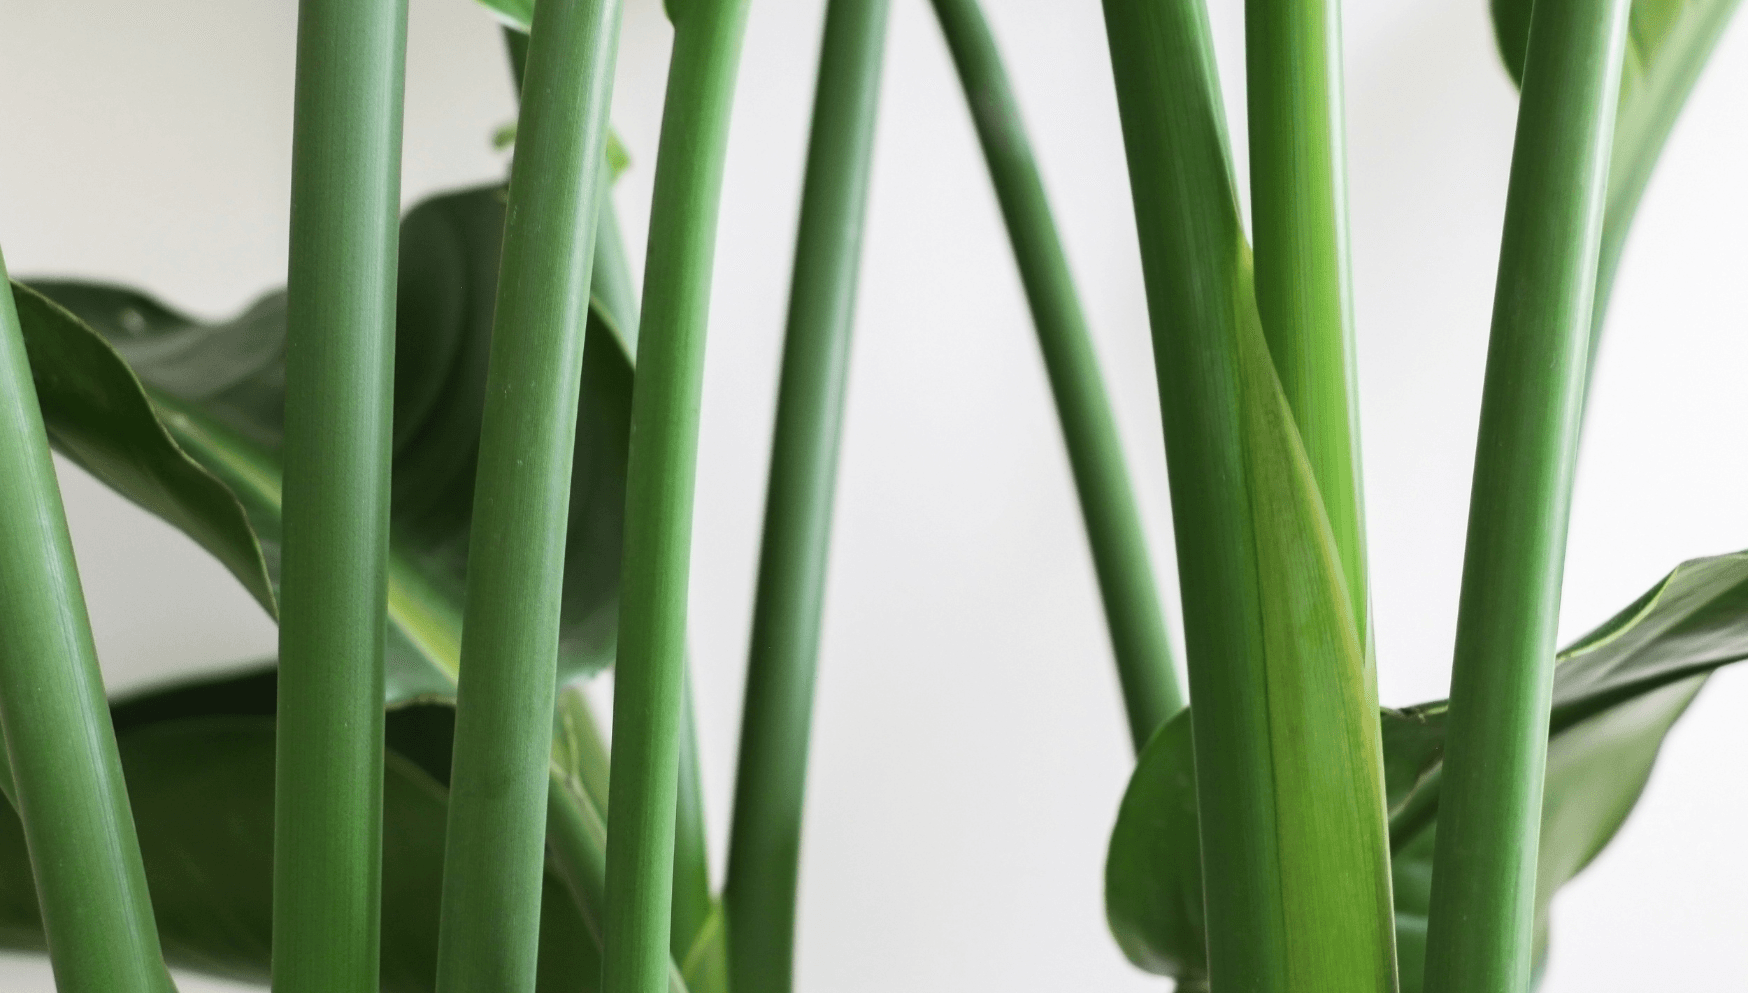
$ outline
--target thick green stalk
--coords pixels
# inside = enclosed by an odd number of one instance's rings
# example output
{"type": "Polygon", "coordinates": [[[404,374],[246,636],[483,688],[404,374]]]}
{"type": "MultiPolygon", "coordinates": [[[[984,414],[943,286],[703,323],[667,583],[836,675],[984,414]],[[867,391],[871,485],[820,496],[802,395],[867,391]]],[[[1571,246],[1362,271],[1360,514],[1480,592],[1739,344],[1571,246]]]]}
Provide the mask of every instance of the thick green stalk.
{"type": "Polygon", "coordinates": [[[1538,841],[1560,589],[1615,112],[1629,0],[1540,0],[1534,7],[1515,143],[1481,415],[1455,655],[1428,933],[1425,989],[1432,993],[1521,993],[1529,986],[1538,841]]]}
{"type": "Polygon", "coordinates": [[[608,899],[602,986],[609,993],[654,993],[667,981],[669,954],[692,517],[702,371],[716,231],[731,104],[748,0],[669,0],[675,35],[655,174],[628,467],[618,660],[616,672],[606,884],[608,899]]]}
{"type": "Polygon", "coordinates": [[[535,13],[512,175],[477,475],[464,624],[436,986],[442,993],[528,993],[534,988],[552,737],[561,586],[576,419],[609,109],[621,5],[618,0],[548,0],[535,13]]]}
{"type": "Polygon", "coordinates": [[[1104,10],[1129,167],[1155,350],[1182,593],[1193,722],[1210,980],[1215,993],[1297,993],[1299,989],[1383,991],[1395,981],[1382,785],[1375,717],[1336,548],[1259,327],[1231,169],[1206,11],[1200,0],[1104,0],[1104,10]]]}
{"type": "Polygon", "coordinates": [[[48,443],[4,261],[0,257],[0,722],[10,766],[10,799],[21,819],[56,986],[65,993],[173,993],[165,970],[122,770],[48,443]]]}
{"type": "Polygon", "coordinates": [[[365,993],[378,987],[383,754],[383,698],[396,280],[406,8],[404,0],[302,0],[299,16],[288,293],[284,467],[284,533],[280,599],[280,661],[276,760],[272,984],[279,993],[365,993]]]}
{"type": "Polygon", "coordinates": [[[1239,280],[1241,234],[1205,8],[1196,0],[1104,0],[1106,23],[1127,154],[1159,375],[1192,699],[1204,878],[1219,881],[1206,891],[1210,969],[1216,989],[1285,993],[1287,939],[1276,909],[1281,905],[1273,773],[1268,749],[1262,639],[1252,613],[1260,595],[1254,568],[1239,420],[1234,414],[1239,388],[1235,347],[1241,319],[1232,288],[1239,280]]]}
{"type": "Polygon", "coordinates": [[[1183,706],[1141,521],[1089,330],[998,48],[976,0],[935,0],[934,6],[962,82],[1006,224],[1032,314],[1066,444],[1100,588],[1134,746],[1138,753],[1154,730],[1183,706]]]}
{"type": "Polygon", "coordinates": [[[1246,0],[1246,31],[1252,209],[1256,297],[1265,335],[1328,514],[1362,640],[1368,633],[1367,570],[1363,523],[1347,223],[1339,0],[1246,0]]]}
{"type": "Polygon", "coordinates": [[[831,0],[826,10],[782,361],[745,697],[726,889],[731,988],[747,993],[785,993],[793,987],[796,906],[808,746],[843,409],[888,15],[889,0],[831,0]]]}

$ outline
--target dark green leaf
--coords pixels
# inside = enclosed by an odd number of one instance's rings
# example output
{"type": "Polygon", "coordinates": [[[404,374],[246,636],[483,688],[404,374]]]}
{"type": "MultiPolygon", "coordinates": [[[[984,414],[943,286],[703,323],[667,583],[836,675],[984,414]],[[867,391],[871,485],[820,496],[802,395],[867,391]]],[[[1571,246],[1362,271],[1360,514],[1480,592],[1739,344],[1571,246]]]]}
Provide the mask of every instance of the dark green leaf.
{"type": "MultiPolygon", "coordinates": [[[[1748,657],[1748,552],[1686,562],[1620,614],[1558,655],[1537,889],[1538,948],[1546,950],[1549,903],[1557,889],[1584,868],[1612,838],[1640,796],[1664,737],[1715,668],[1748,657]]],[[[1188,718],[1181,714],[1155,734],[1140,757],[1117,818],[1106,867],[1106,907],[1112,933],[1131,961],[1150,972],[1179,977],[1191,990],[1207,980],[1192,746],[1188,718]]],[[[1420,983],[1444,733],[1445,705],[1441,702],[1382,714],[1386,784],[1389,806],[1398,949],[1403,993],[1418,993],[1420,983]]]]}
{"type": "MultiPolygon", "coordinates": [[[[166,958],[174,965],[232,979],[265,983],[269,971],[273,818],[274,670],[268,669],[162,691],[116,704],[112,709],[166,958]]],[[[382,990],[392,993],[422,993],[433,989],[447,797],[446,779],[454,712],[445,704],[425,703],[391,711],[384,795],[382,990]]],[[[598,988],[598,948],[567,887],[549,871],[543,902],[539,991],[543,993],[581,993],[598,988]]],[[[19,821],[8,806],[0,812],[0,947],[39,951],[43,944],[19,821]]]]}
{"type": "MultiPolygon", "coordinates": [[[[279,446],[283,405],[284,296],[271,294],[232,321],[197,322],[129,289],[89,284],[39,282],[32,285],[66,310],[22,290],[20,309],[49,428],[58,447],[102,480],[194,536],[225,563],[270,611],[279,540],[279,446]]],[[[504,205],[500,187],[485,187],[437,197],[413,209],[403,223],[398,300],[390,617],[390,702],[451,691],[458,661],[459,625],[504,205]]],[[[597,304],[591,310],[575,447],[560,653],[563,678],[605,667],[613,657],[632,374],[628,333],[597,304]]]]}
{"type": "MultiPolygon", "coordinates": [[[[224,484],[181,450],[154,413],[137,377],[104,339],[91,333],[72,314],[28,287],[11,284],[46,426],[55,449],[146,509],[178,527],[220,560],[271,615],[276,613],[273,584],[243,508],[224,484]]],[[[161,313],[142,299],[130,299],[117,308],[120,328],[143,328],[161,313]]]]}

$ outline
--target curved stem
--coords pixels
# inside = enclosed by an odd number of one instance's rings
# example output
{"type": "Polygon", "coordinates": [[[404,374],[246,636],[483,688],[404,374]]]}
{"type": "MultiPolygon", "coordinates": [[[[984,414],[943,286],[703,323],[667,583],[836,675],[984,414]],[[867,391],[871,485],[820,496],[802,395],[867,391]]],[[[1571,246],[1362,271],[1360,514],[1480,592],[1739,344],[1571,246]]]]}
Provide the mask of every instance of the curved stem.
{"type": "Polygon", "coordinates": [[[1138,752],[1156,729],[1183,706],[1145,536],[1093,344],[1043,186],[995,41],[975,0],[934,0],[934,6],[957,67],[1005,220],[1031,311],[1065,440],[1099,584],[1134,747],[1138,752]]]}
{"type": "Polygon", "coordinates": [[[0,717],[11,777],[10,797],[21,818],[56,986],[67,993],[172,993],[174,988],[164,967],[135,828],[45,429],[4,261],[0,257],[0,717]]]}
{"type": "Polygon", "coordinates": [[[808,746],[846,381],[889,3],[885,0],[830,0],[826,13],[798,233],[776,415],[745,696],[726,889],[731,987],[744,993],[782,993],[792,988],[797,890],[808,746]]]}
{"type": "Polygon", "coordinates": [[[616,675],[607,865],[607,920],[602,988],[610,993],[647,993],[665,983],[669,968],[674,850],[692,512],[702,368],[717,220],[731,102],[748,0],[674,0],[675,36],[656,170],[627,479],[619,648],[616,675]]]}
{"type": "Polygon", "coordinates": [[[1533,11],[1508,198],[1482,407],[1457,634],[1428,928],[1425,989],[1430,993],[1521,993],[1530,981],[1537,854],[1561,578],[1585,379],[1609,162],[1629,0],[1538,0],[1533,11]]]}
{"type": "Polygon", "coordinates": [[[539,4],[531,35],[526,91],[513,166],[480,446],[464,623],[437,968],[437,990],[530,993],[534,988],[553,727],[543,716],[553,713],[564,553],[577,408],[620,7],[619,0],[571,0],[539,4]]]}

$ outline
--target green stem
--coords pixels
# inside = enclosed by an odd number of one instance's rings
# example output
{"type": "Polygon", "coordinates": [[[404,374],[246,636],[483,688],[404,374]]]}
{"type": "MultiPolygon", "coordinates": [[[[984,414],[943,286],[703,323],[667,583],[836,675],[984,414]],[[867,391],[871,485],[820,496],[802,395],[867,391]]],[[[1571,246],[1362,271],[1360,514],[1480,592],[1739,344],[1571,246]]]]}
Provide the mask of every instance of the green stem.
{"type": "Polygon", "coordinates": [[[1338,0],[1247,0],[1245,27],[1256,298],[1266,338],[1328,515],[1362,641],[1368,640],[1368,608],[1347,224],[1341,59],[1340,6],[1338,0]]]}
{"type": "Polygon", "coordinates": [[[606,878],[607,919],[602,988],[609,993],[651,993],[668,979],[686,619],[701,379],[717,221],[732,97],[748,0],[669,0],[675,33],[654,186],[627,481],[619,643],[616,679],[606,878]]]}
{"type": "Polygon", "coordinates": [[[1290,989],[1279,837],[1261,611],[1256,538],[1249,521],[1252,494],[1246,462],[1238,347],[1249,304],[1243,243],[1206,10],[1200,0],[1104,0],[1106,24],[1126,148],[1154,342],[1179,570],[1191,694],[1203,876],[1211,882],[1204,901],[1213,989],[1281,993],[1290,989]]]}
{"type": "Polygon", "coordinates": [[[620,8],[619,0],[575,0],[540,4],[535,15],[512,177],[483,421],[470,548],[437,970],[437,990],[529,993],[534,987],[553,725],[543,716],[553,713],[564,549],[580,379],[620,8]]]}
{"type": "Polygon", "coordinates": [[[272,973],[275,990],[367,993],[379,987],[384,662],[401,130],[406,17],[405,0],[305,0],[300,4],[288,290],[279,679],[276,763],[272,973]]]}
{"type": "MultiPolygon", "coordinates": [[[[709,871],[698,747],[689,678],[684,691],[671,924],[671,949],[675,960],[684,962],[713,908],[709,871]]],[[[600,214],[596,236],[591,294],[631,347],[635,348],[638,326],[638,303],[627,256],[611,195],[612,170],[603,170],[600,214]]],[[[504,33],[518,96],[527,59],[527,36],[506,26],[504,33]]],[[[597,801],[601,810],[606,810],[606,748],[592,721],[578,725],[577,733],[589,737],[588,747],[597,751],[603,761],[597,801]]],[[[586,716],[586,706],[578,693],[572,713],[586,716]]]]}
{"type": "Polygon", "coordinates": [[[1101,592],[1134,746],[1138,753],[1154,730],[1183,706],[1142,524],[1090,334],[998,48],[976,0],[935,0],[934,6],[962,82],[1006,224],[1032,314],[1066,444],[1101,592]]]}
{"type": "Polygon", "coordinates": [[[888,0],[831,0],[826,9],[782,361],[745,696],[726,889],[731,988],[746,993],[785,993],[793,987],[796,903],[809,737],[844,400],[889,5],[888,0]]]}
{"type": "Polygon", "coordinates": [[[1520,993],[1530,978],[1537,850],[1560,588],[1613,130],[1629,0],[1541,0],[1534,7],[1520,105],[1482,406],[1454,663],[1427,943],[1426,988],[1430,993],[1520,993]]]}
{"type": "Polygon", "coordinates": [[[687,673],[682,678],[679,752],[676,787],[676,820],[674,838],[674,861],[670,918],[670,951],[675,962],[686,963],[714,908],[715,902],[710,881],[699,755],[691,681],[687,673]]]}
{"type": "Polygon", "coordinates": [[[21,818],[56,986],[66,993],[172,993],[173,987],[164,966],[132,815],[56,477],[4,260],[0,257],[0,719],[12,776],[9,796],[21,818]]]}

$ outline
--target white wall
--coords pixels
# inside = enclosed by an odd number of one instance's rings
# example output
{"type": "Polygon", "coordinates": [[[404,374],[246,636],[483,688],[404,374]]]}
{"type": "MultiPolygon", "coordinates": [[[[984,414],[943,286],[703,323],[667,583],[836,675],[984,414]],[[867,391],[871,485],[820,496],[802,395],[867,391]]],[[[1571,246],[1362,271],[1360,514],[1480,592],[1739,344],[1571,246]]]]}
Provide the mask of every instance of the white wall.
{"type": "MultiPolygon", "coordinates": [[[[1103,848],[1130,761],[1089,563],[1030,325],[957,87],[925,3],[895,3],[846,436],[820,682],[803,892],[800,984],[809,991],[1161,989],[1123,961],[1104,930],[1100,891],[1103,848]]],[[[1494,54],[1482,0],[1348,0],[1350,166],[1367,477],[1383,699],[1400,705],[1445,695],[1476,417],[1515,101],[1494,54]]],[[[222,314],[283,279],[294,4],[0,0],[0,236],[15,274],[68,274],[135,282],[200,313],[222,314]]],[[[1667,150],[1630,245],[1595,390],[1571,537],[1563,639],[1605,618],[1683,558],[1748,547],[1748,304],[1745,299],[1748,28],[1730,32],[1667,150]]],[[[694,560],[693,635],[716,861],[724,841],[772,405],[821,2],[759,0],[753,7],[730,154],[705,401],[694,560]]],[[[1748,672],[1719,675],[1673,735],[1645,800],[1613,848],[1558,901],[1550,993],[1741,990],[1748,901],[1741,766],[1748,757],[1748,672]]],[[[1096,332],[1161,570],[1171,563],[1167,497],[1134,231],[1098,4],[1005,0],[987,5],[1006,50],[1096,332]]],[[[62,475],[107,677],[119,689],[273,652],[274,629],[232,581],[189,542],[70,469],[62,475]]],[[[412,0],[405,181],[407,200],[501,172],[488,135],[514,112],[494,24],[465,0],[412,0]]],[[[630,0],[614,118],[635,159],[617,194],[634,250],[642,246],[669,32],[655,0],[630,0]]],[[[1239,3],[1215,2],[1229,106],[1243,110],[1239,3]]],[[[0,960],[0,988],[49,989],[46,966],[0,960]]]]}

